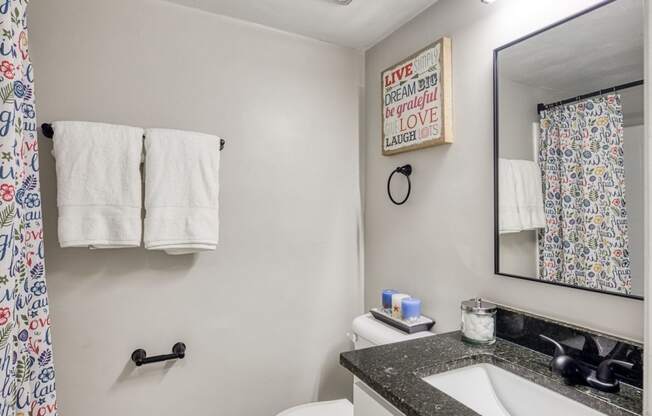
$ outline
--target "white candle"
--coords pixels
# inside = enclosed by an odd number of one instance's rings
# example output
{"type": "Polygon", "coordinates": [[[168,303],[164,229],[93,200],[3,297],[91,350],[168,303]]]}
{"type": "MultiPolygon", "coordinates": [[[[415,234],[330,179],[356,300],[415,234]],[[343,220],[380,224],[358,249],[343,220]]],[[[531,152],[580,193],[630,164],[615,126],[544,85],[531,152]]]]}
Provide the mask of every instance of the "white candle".
{"type": "Polygon", "coordinates": [[[396,319],[402,319],[402,300],[408,298],[410,298],[410,296],[406,294],[402,294],[398,293],[399,294],[393,294],[392,297],[392,317],[396,319]]]}

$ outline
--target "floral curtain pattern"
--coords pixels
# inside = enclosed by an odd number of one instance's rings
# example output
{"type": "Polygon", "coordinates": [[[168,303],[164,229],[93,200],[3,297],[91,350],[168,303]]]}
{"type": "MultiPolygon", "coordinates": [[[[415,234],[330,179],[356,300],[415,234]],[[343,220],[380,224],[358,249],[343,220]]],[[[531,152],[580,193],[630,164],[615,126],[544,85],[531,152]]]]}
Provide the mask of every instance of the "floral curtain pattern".
{"type": "Polygon", "coordinates": [[[623,116],[620,96],[615,94],[595,98],[546,110],[541,115],[539,153],[539,164],[542,170],[546,227],[539,234],[539,270],[541,279],[577,286],[630,295],[632,287],[629,254],[627,211],[625,203],[625,180],[623,134],[623,116]]]}
{"type": "Polygon", "coordinates": [[[57,408],[47,291],[45,277],[38,152],[34,101],[33,70],[29,56],[26,16],[27,0],[5,0],[0,3],[0,296],[0,416],[52,416],[58,414],[57,408]]]}

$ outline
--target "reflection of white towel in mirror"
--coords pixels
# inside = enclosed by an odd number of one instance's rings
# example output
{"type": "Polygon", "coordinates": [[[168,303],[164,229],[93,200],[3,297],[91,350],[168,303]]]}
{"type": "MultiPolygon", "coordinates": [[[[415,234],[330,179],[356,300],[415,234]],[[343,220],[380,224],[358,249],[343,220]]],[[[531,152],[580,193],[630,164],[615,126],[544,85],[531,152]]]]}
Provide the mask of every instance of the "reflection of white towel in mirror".
{"type": "Polygon", "coordinates": [[[499,186],[498,190],[499,196],[499,230],[500,234],[517,232],[521,231],[520,222],[515,191],[514,177],[510,160],[501,158],[499,161],[499,186]]]}
{"type": "Polygon", "coordinates": [[[533,151],[533,160],[538,163],[539,157],[539,149],[540,127],[540,123],[536,122],[532,122],[532,129],[533,151]]]}
{"type": "Polygon", "coordinates": [[[513,233],[528,230],[532,230],[545,227],[545,215],[543,207],[541,172],[537,164],[533,161],[500,159],[499,164],[499,230],[500,234],[513,233]]]}

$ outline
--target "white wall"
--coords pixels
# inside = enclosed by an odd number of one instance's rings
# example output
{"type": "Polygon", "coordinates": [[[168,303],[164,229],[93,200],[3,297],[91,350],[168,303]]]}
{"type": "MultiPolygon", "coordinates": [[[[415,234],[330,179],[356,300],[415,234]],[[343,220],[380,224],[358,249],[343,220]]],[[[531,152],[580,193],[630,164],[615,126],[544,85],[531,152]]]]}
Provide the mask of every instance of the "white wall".
{"type": "Polygon", "coordinates": [[[424,299],[426,313],[437,319],[439,332],[459,328],[459,301],[478,295],[518,307],[635,339],[643,338],[643,302],[493,275],[493,234],[492,49],[596,3],[596,0],[563,0],[545,1],[501,0],[489,6],[475,0],[442,0],[366,53],[367,104],[365,228],[366,262],[365,298],[367,307],[377,305],[381,288],[397,288],[424,299]],[[382,70],[444,35],[451,36],[453,47],[453,85],[455,144],[384,158],[380,153],[380,92],[379,75],[382,70]],[[386,196],[385,182],[392,169],[405,163],[413,163],[413,191],[410,201],[402,207],[393,206],[386,196]]]}
{"type": "Polygon", "coordinates": [[[50,141],[41,139],[41,153],[48,275],[60,411],[65,416],[162,415],[230,415],[269,416],[289,406],[308,401],[341,397],[349,393],[352,379],[338,364],[338,353],[351,347],[345,336],[352,318],[362,310],[357,244],[359,100],[363,56],[357,52],[155,0],[56,0],[30,3],[31,51],[35,67],[39,120],[75,119],[195,130],[217,134],[227,139],[221,166],[221,242],[217,252],[181,258],[139,249],[103,251],[58,248],[56,237],[56,187],[50,141]],[[157,365],[135,370],[128,361],[132,350],[143,346],[151,354],[167,353],[176,340],[188,345],[188,358],[171,366],[157,365]]]}
{"type": "MultiPolygon", "coordinates": [[[[534,150],[533,123],[538,122],[537,104],[544,102],[549,102],[550,91],[515,82],[502,76],[499,80],[500,91],[498,95],[500,110],[500,123],[499,127],[500,135],[499,157],[509,159],[535,160],[534,150]]],[[[537,276],[537,261],[538,255],[537,232],[532,230],[500,235],[500,265],[499,270],[503,273],[527,277],[537,276]]]]}
{"type": "Polygon", "coordinates": [[[624,127],[624,157],[625,161],[626,203],[628,219],[628,233],[630,248],[630,252],[632,283],[632,293],[644,297],[644,231],[645,227],[644,208],[645,183],[644,168],[645,164],[644,125],[624,127]]]}
{"type": "Polygon", "coordinates": [[[515,82],[502,76],[499,80],[499,92],[500,122],[499,126],[500,136],[500,157],[508,159],[537,160],[534,157],[534,144],[532,124],[539,121],[539,117],[536,104],[548,102],[551,92],[543,89],[515,82]]]}

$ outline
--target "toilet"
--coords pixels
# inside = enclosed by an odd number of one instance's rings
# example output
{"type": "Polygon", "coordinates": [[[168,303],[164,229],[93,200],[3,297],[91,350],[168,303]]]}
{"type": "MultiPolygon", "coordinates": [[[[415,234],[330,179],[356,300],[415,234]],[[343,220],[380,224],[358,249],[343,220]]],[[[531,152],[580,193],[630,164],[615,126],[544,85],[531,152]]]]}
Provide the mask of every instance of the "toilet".
{"type": "MultiPolygon", "coordinates": [[[[352,332],[350,336],[355,345],[355,349],[359,349],[410,340],[435,335],[431,332],[421,332],[413,334],[407,334],[398,330],[375,319],[369,314],[365,314],[354,319],[352,325],[352,332]]],[[[353,406],[351,402],[345,399],[335,401],[310,403],[291,408],[280,413],[276,416],[354,416],[353,406]]]]}

